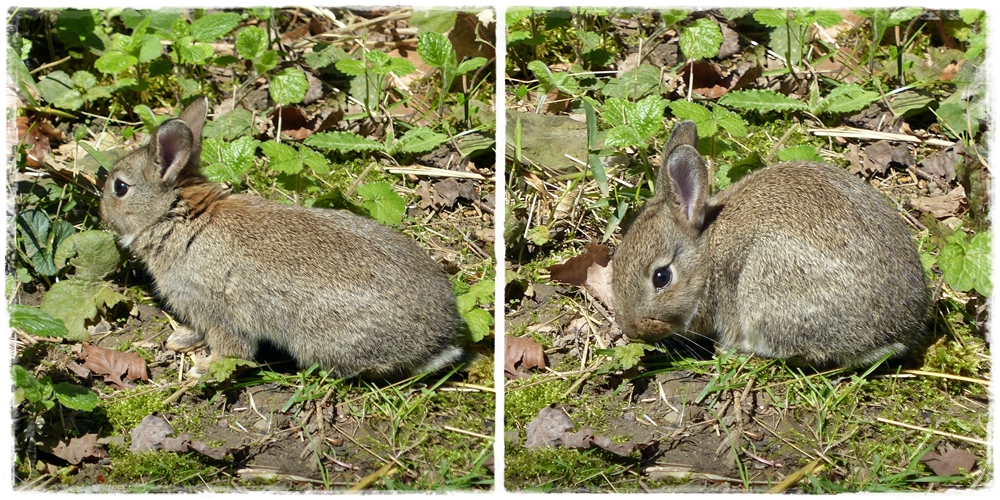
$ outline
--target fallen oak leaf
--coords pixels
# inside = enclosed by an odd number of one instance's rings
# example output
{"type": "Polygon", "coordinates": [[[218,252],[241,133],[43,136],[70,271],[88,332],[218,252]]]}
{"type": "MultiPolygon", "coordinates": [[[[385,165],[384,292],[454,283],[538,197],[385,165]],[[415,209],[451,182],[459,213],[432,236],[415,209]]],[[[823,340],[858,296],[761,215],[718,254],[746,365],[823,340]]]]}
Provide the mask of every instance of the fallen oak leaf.
{"type": "Polygon", "coordinates": [[[546,268],[549,272],[552,280],[572,285],[582,286],[587,282],[588,270],[594,264],[604,267],[610,262],[610,248],[593,241],[588,243],[583,254],[573,257],[561,264],[557,264],[546,268]]]}
{"type": "Polygon", "coordinates": [[[156,415],[147,415],[131,433],[132,440],[129,450],[133,452],[150,451],[156,451],[162,449],[164,440],[170,435],[174,433],[174,429],[164,417],[156,415]]]}
{"type": "Polygon", "coordinates": [[[552,447],[558,444],[561,438],[567,431],[576,425],[572,420],[563,410],[552,407],[545,407],[539,413],[527,426],[525,447],[529,449],[535,449],[545,447],[552,447]]]}
{"type": "Polygon", "coordinates": [[[96,374],[104,376],[104,380],[119,389],[129,388],[133,386],[120,378],[124,375],[130,380],[138,380],[149,381],[148,372],[145,360],[136,353],[124,353],[94,345],[84,342],[78,356],[84,361],[83,366],[96,374]]]}
{"type": "Polygon", "coordinates": [[[72,438],[68,442],[60,440],[53,446],[48,451],[52,454],[74,465],[78,464],[85,460],[90,459],[96,460],[109,457],[108,453],[102,448],[98,446],[96,433],[86,434],[78,438],[72,438]]]}
{"type": "Polygon", "coordinates": [[[636,444],[630,443],[618,444],[603,436],[594,436],[592,431],[588,426],[575,433],[566,432],[560,438],[562,445],[567,448],[585,449],[590,449],[596,447],[623,457],[627,456],[633,452],[638,448],[636,444]]]}
{"type": "Polygon", "coordinates": [[[517,364],[519,363],[523,369],[546,368],[544,350],[540,344],[531,337],[518,338],[520,337],[505,336],[505,346],[504,369],[509,378],[517,378],[522,376],[517,369],[517,364]]]}
{"type": "Polygon", "coordinates": [[[968,472],[974,468],[977,460],[974,454],[966,450],[958,448],[954,448],[942,454],[932,450],[925,454],[920,461],[928,465],[937,476],[954,476],[960,474],[960,468],[968,472]]]}

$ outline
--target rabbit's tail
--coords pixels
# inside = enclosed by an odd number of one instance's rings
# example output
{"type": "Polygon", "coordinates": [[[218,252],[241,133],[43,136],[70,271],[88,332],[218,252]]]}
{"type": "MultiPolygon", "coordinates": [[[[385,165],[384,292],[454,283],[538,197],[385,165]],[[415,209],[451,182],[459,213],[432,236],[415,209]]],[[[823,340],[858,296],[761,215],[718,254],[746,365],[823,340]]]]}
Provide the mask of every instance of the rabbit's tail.
{"type": "Polygon", "coordinates": [[[414,369],[412,373],[433,373],[458,362],[465,362],[467,366],[471,360],[464,349],[458,346],[451,345],[447,347],[436,356],[432,358],[426,363],[414,369]]]}

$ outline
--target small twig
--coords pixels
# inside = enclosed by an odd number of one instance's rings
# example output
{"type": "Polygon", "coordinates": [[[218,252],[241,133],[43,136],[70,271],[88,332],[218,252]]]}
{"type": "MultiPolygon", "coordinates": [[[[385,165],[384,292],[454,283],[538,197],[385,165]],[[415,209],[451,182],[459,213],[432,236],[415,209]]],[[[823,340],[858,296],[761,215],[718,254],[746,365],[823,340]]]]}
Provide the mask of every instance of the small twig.
{"type": "Polygon", "coordinates": [[[769,494],[782,493],[799,482],[807,475],[813,475],[823,470],[825,466],[820,459],[815,459],[804,467],[792,473],[783,480],[768,491],[769,494]]]}
{"type": "Polygon", "coordinates": [[[955,146],[953,142],[937,139],[922,139],[912,135],[872,131],[849,127],[840,127],[835,129],[809,129],[808,132],[818,136],[850,138],[897,141],[925,144],[932,146],[945,147],[955,146]]]}
{"type": "Polygon", "coordinates": [[[941,436],[987,446],[988,442],[979,439],[962,436],[947,432],[934,430],[924,427],[908,424],[887,419],[877,416],[876,421],[906,428],[930,433],[941,436]]]}
{"type": "Polygon", "coordinates": [[[367,488],[376,482],[379,478],[390,476],[396,472],[396,466],[392,464],[386,464],[382,468],[366,477],[362,480],[354,485],[348,490],[351,492],[358,492],[367,488]]]}
{"type": "Polygon", "coordinates": [[[443,428],[450,431],[475,437],[489,440],[495,437],[491,436],[461,429],[450,426],[445,425],[443,428]]]}
{"type": "Polygon", "coordinates": [[[163,405],[167,406],[175,402],[185,393],[192,388],[198,383],[198,379],[191,379],[163,401],[163,405]]]}
{"type": "Polygon", "coordinates": [[[59,65],[71,59],[71,56],[67,56],[62,59],[44,64],[28,72],[32,75],[45,70],[59,65]]]}
{"type": "Polygon", "coordinates": [[[989,387],[990,385],[990,381],[957,375],[919,370],[904,370],[901,372],[921,376],[928,376],[949,379],[973,383],[980,384],[989,387]]]}

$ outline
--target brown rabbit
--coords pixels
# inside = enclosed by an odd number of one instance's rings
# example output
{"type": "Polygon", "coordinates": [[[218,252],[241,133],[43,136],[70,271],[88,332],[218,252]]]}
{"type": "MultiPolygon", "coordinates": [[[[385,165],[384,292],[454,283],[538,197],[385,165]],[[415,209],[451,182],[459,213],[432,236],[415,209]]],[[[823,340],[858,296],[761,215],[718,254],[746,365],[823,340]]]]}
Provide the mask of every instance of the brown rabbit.
{"type": "MultiPolygon", "coordinates": [[[[435,370],[458,360],[463,351],[456,345],[461,321],[448,280],[440,268],[410,239],[371,220],[343,211],[284,206],[250,195],[231,194],[199,173],[200,137],[206,114],[207,100],[195,100],[178,118],[163,122],[147,144],[116,163],[105,184],[100,210],[106,226],[118,235],[122,246],[143,262],[153,278],[160,297],[182,324],[167,340],[167,348],[186,351],[207,343],[213,360],[221,355],[250,359],[264,341],[288,352],[304,368],[316,363],[338,376],[393,377],[435,370]]],[[[208,364],[203,362],[194,373],[203,372],[208,364]]]]}
{"type": "Polygon", "coordinates": [[[615,269],[613,283],[617,321],[626,337],[654,341],[671,335],[715,337],[720,350],[736,349],[768,358],[782,358],[815,365],[862,366],[888,355],[901,356],[924,338],[928,316],[929,294],[923,269],[909,231],[893,207],[874,188],[840,168],[816,162],[785,162],[754,172],[719,194],[708,196],[708,170],[696,149],[697,137],[694,122],[680,122],[668,142],[655,184],[656,192],[635,219],[614,256],[615,269]]]}

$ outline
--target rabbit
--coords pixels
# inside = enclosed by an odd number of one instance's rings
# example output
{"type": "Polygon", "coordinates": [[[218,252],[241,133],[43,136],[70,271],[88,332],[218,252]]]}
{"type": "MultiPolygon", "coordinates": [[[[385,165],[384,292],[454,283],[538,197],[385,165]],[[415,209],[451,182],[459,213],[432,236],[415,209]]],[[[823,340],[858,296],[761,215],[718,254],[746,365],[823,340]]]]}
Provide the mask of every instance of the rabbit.
{"type": "Polygon", "coordinates": [[[207,100],[199,97],[176,118],[163,122],[147,143],[119,161],[110,172],[104,186],[100,209],[105,226],[118,236],[120,245],[141,261],[152,276],[157,294],[182,324],[168,337],[166,348],[186,352],[205,344],[212,353],[193,368],[192,376],[205,372],[210,361],[222,357],[251,359],[264,341],[287,352],[303,368],[315,363],[339,377],[390,378],[434,371],[456,362],[465,354],[458,344],[461,321],[449,281],[436,263],[412,240],[376,222],[345,211],[281,205],[252,195],[236,194],[211,182],[199,171],[200,138],[207,111],[207,100]]]}
{"type": "Polygon", "coordinates": [[[674,335],[680,338],[714,337],[718,351],[736,350],[766,358],[784,359],[795,365],[865,367],[885,357],[899,358],[921,343],[926,334],[930,298],[924,270],[907,226],[881,193],[841,168],[818,162],[795,161],[776,164],[751,173],[721,193],[708,196],[708,170],[697,150],[697,131],[693,121],[679,123],[667,143],[654,185],[655,193],[635,217],[614,255],[613,291],[617,323],[627,338],[650,342],[674,335]]]}

